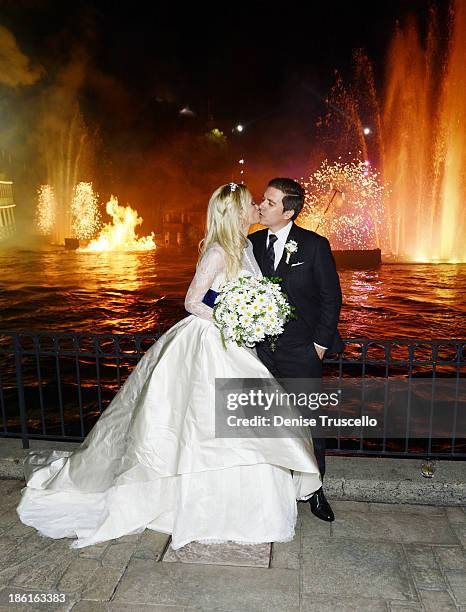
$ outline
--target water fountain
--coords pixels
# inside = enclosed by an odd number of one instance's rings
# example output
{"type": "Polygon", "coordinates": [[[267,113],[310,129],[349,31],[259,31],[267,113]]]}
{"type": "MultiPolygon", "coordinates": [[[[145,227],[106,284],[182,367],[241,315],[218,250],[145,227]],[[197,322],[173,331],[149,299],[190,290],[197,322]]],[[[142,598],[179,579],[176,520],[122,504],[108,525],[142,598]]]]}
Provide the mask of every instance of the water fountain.
{"type": "MultiPolygon", "coordinates": [[[[94,193],[92,183],[81,182],[74,187],[69,216],[71,221],[71,236],[64,239],[66,249],[91,252],[108,251],[145,251],[155,249],[154,233],[140,238],[136,235],[135,228],[143,222],[137,211],[128,206],[124,207],[118,205],[118,199],[112,195],[106,206],[106,213],[112,217],[112,222],[104,225],[96,239],[92,239],[100,229],[101,223],[101,216],[98,205],[98,195],[94,193]]],[[[38,192],[38,203],[36,213],[36,225],[40,234],[51,237],[56,226],[57,205],[53,188],[49,185],[42,185],[38,192]]]]}
{"type": "Polygon", "coordinates": [[[363,267],[373,267],[380,264],[381,248],[384,244],[383,235],[384,213],[383,200],[385,189],[378,172],[373,168],[368,160],[354,159],[350,162],[345,162],[340,158],[332,164],[325,159],[317,171],[308,178],[301,181],[306,191],[305,205],[299,219],[299,224],[307,228],[325,235],[328,239],[337,262],[340,266],[363,267]]]}
{"type": "Polygon", "coordinates": [[[56,203],[54,190],[51,185],[41,185],[38,190],[38,200],[36,210],[35,224],[40,235],[50,237],[51,241],[55,225],[56,211],[56,203]]]}
{"type": "Polygon", "coordinates": [[[101,224],[101,215],[98,206],[98,195],[94,193],[92,182],[81,182],[75,186],[73,198],[71,205],[72,227],[71,229],[73,237],[77,239],[90,239],[95,235],[101,224]]]}
{"type": "Polygon", "coordinates": [[[465,211],[466,191],[466,0],[457,0],[452,4],[448,25],[448,37],[446,45],[439,34],[435,14],[431,15],[425,42],[421,42],[415,22],[411,21],[406,27],[397,31],[389,49],[387,66],[386,87],[382,109],[382,133],[383,141],[382,163],[384,179],[391,185],[392,195],[387,207],[392,221],[389,230],[391,251],[401,258],[416,261],[466,262],[466,215],[465,211]]]}
{"type": "MultiPolygon", "coordinates": [[[[89,167],[92,156],[92,145],[78,105],[74,104],[70,109],[64,108],[61,114],[53,115],[52,113],[45,115],[42,121],[42,150],[46,167],[48,189],[42,193],[42,197],[49,198],[47,206],[48,214],[53,212],[53,219],[49,218],[50,229],[52,233],[52,241],[56,244],[63,245],[66,238],[72,237],[72,227],[73,219],[71,210],[75,188],[84,175],[89,175],[89,167]]],[[[43,219],[42,208],[38,213],[39,219],[43,219]]],[[[41,206],[41,194],[39,194],[39,206],[41,206]]]]}
{"type": "MultiPolygon", "coordinates": [[[[70,205],[66,204],[67,227],[69,224],[68,237],[63,238],[66,249],[79,248],[79,239],[91,239],[99,229],[101,216],[98,207],[98,197],[93,190],[92,183],[81,182],[73,187],[72,192],[73,196],[70,205]]],[[[60,220],[60,210],[53,186],[49,185],[41,185],[38,191],[38,198],[35,222],[39,234],[47,238],[49,242],[56,242],[60,220]]]]}
{"type": "MultiPolygon", "coordinates": [[[[339,76],[328,100],[328,112],[320,121],[322,139],[327,148],[346,156],[349,149],[359,150],[362,162],[369,161],[380,169],[380,179],[386,186],[381,202],[384,209],[383,224],[379,226],[379,242],[387,260],[413,262],[440,262],[457,263],[466,262],[466,207],[466,62],[466,0],[453,0],[446,22],[441,28],[439,16],[431,9],[425,39],[421,37],[413,18],[403,27],[398,27],[388,50],[383,95],[377,94],[370,61],[362,51],[356,51],[354,81],[347,86],[339,76]]],[[[340,214],[335,206],[330,206],[327,212],[330,217],[340,214]]],[[[359,229],[364,236],[366,224],[365,216],[359,229]]],[[[317,192],[323,206],[323,193],[317,192]]],[[[374,206],[368,199],[365,205],[374,206]]],[[[331,189],[326,197],[329,202],[331,189]]]]}

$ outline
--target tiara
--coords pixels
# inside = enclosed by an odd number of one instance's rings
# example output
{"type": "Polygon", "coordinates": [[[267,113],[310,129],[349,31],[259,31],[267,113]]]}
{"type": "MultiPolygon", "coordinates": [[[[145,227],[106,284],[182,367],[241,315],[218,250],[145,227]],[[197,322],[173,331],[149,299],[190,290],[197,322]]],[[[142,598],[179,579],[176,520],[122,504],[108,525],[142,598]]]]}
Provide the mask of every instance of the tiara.
{"type": "Polygon", "coordinates": [[[229,184],[231,191],[232,192],[233,192],[237,189],[238,185],[234,182],[230,182],[229,184]]]}

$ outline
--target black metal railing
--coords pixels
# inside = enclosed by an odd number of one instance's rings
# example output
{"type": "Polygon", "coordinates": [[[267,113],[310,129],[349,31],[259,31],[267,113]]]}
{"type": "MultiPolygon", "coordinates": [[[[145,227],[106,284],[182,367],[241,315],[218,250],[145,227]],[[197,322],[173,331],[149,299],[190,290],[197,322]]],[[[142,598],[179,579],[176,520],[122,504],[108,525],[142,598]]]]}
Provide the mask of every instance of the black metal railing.
{"type": "MultiPolygon", "coordinates": [[[[121,334],[0,332],[0,437],[22,438],[23,448],[28,448],[30,439],[81,442],[144,354],[162,333],[158,330],[153,334],[121,334]]],[[[397,377],[403,378],[430,377],[434,382],[438,378],[466,379],[466,340],[381,340],[361,339],[344,339],[345,351],[341,356],[324,360],[324,376],[340,379],[347,377],[367,379],[397,377]]],[[[465,440],[458,438],[454,421],[450,438],[435,439],[431,430],[427,432],[425,440],[411,440],[408,429],[404,439],[393,440],[387,437],[372,439],[338,437],[327,442],[329,453],[368,456],[451,458],[466,458],[465,440]]]]}

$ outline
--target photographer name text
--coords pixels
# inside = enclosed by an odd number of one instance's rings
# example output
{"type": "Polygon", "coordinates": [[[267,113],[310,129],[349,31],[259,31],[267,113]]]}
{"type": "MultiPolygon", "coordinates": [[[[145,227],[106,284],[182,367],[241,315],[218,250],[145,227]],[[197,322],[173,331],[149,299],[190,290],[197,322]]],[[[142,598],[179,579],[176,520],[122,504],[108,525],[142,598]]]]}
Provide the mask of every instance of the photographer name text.
{"type": "Polygon", "coordinates": [[[271,417],[257,415],[249,418],[232,415],[227,416],[227,425],[230,427],[315,427],[319,426],[324,427],[377,427],[378,422],[377,419],[364,416],[357,418],[344,418],[330,417],[326,415],[321,415],[316,418],[299,417],[295,418],[284,417],[280,415],[275,415],[271,417]]]}

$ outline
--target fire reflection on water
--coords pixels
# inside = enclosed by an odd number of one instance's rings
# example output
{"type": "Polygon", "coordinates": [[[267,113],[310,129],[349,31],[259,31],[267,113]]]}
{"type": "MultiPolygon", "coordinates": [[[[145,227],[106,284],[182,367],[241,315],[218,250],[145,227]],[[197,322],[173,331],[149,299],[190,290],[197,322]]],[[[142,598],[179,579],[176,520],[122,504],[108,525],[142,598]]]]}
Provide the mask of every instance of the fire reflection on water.
{"type": "MultiPolygon", "coordinates": [[[[163,331],[185,316],[184,296],[195,269],[197,249],[159,249],[140,253],[78,253],[66,251],[0,253],[0,309],[3,330],[80,333],[79,360],[75,356],[72,336],[60,340],[60,350],[72,352],[60,359],[60,376],[63,382],[62,396],[66,435],[81,435],[81,431],[88,431],[115,394],[119,383],[127,378],[138,359],[135,340],[130,338],[122,339],[122,333],[147,333],[150,337],[139,349],[142,353],[152,344],[159,328],[163,331]],[[116,342],[125,354],[117,358],[114,346],[116,342]],[[94,333],[117,334],[113,337],[95,338],[94,333]],[[82,419],[78,408],[78,387],[83,409],[82,419]],[[77,360],[79,368],[79,385],[76,376],[77,360]]],[[[344,302],[339,329],[344,338],[454,338],[460,336],[466,313],[466,266],[430,265],[384,265],[378,270],[340,272],[344,302]]],[[[41,338],[42,350],[50,352],[41,359],[41,389],[44,406],[44,417],[38,403],[37,365],[34,352],[23,360],[26,400],[31,407],[29,423],[31,430],[61,435],[60,399],[57,394],[57,377],[53,338],[41,338]]],[[[9,426],[19,428],[14,359],[7,359],[2,367],[2,381],[11,416],[9,426]]],[[[375,342],[368,351],[368,358],[384,360],[384,346],[375,342]]],[[[407,359],[407,348],[398,345],[391,354],[394,359],[407,359]]],[[[362,349],[355,343],[348,348],[347,356],[359,357],[362,349]]],[[[421,342],[415,354],[430,356],[431,347],[421,342]]],[[[366,367],[366,375],[380,375],[381,369],[374,373],[366,367]]],[[[0,339],[1,344],[10,342],[4,334],[0,339]]],[[[452,350],[447,344],[441,355],[452,350]]]]}
{"type": "Polygon", "coordinates": [[[464,337],[463,329],[466,312],[466,265],[415,265],[384,265],[378,270],[340,271],[344,303],[341,314],[340,325],[345,337],[360,338],[416,338],[431,339],[464,337]]]}
{"type": "MultiPolygon", "coordinates": [[[[152,332],[159,324],[164,330],[187,314],[184,309],[184,297],[195,270],[197,252],[196,248],[174,249],[158,248],[147,252],[121,253],[117,252],[79,253],[62,249],[40,252],[0,252],[0,309],[3,329],[117,333],[152,332]]],[[[461,336],[466,312],[466,265],[446,265],[411,264],[407,265],[382,265],[378,270],[340,270],[343,297],[340,330],[344,337],[388,338],[452,338],[461,336]]]]}
{"type": "Polygon", "coordinates": [[[122,291],[128,292],[141,290],[147,281],[142,275],[145,262],[136,253],[114,252],[105,251],[97,252],[91,252],[75,257],[75,268],[76,276],[82,278],[82,289],[91,292],[97,292],[105,289],[107,294],[117,296],[122,291]]]}

